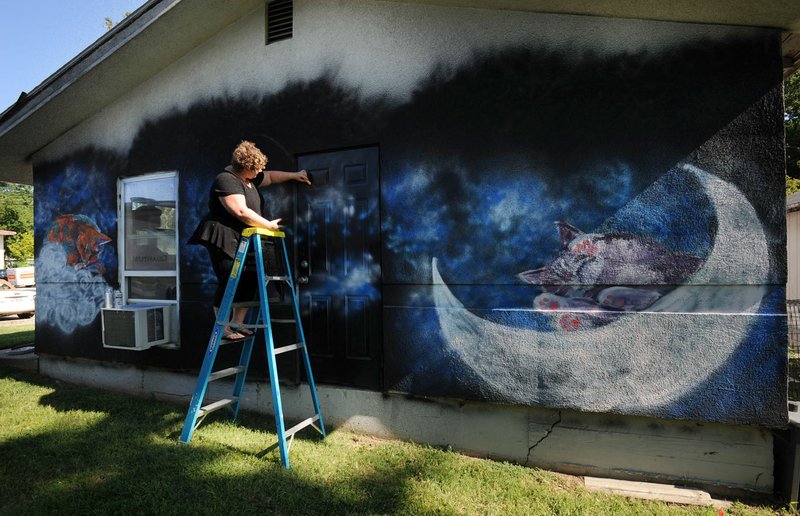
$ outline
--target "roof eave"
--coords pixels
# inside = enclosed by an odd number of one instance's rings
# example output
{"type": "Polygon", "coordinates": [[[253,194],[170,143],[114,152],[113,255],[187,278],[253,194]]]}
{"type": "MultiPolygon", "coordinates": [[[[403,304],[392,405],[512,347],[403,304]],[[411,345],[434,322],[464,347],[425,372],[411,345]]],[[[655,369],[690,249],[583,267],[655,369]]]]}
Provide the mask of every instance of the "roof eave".
{"type": "Polygon", "coordinates": [[[32,184],[32,155],[187,53],[242,16],[263,5],[263,0],[238,0],[234,2],[223,0],[194,0],[190,3],[179,0],[150,0],[62,67],[0,115],[0,180],[28,184],[32,184]]]}
{"type": "MultiPolygon", "coordinates": [[[[264,0],[191,0],[150,0],[131,15],[65,65],[0,115],[0,180],[32,184],[32,155],[190,51],[239,18],[263,5],[264,0]]],[[[733,7],[730,1],[700,2],[693,0],[677,0],[667,3],[603,0],[592,2],[581,0],[398,0],[402,2],[473,8],[511,10],[698,23],[755,26],[784,31],[784,73],[789,74],[800,66],[800,21],[800,3],[777,0],[736,0],[733,7]]]]}

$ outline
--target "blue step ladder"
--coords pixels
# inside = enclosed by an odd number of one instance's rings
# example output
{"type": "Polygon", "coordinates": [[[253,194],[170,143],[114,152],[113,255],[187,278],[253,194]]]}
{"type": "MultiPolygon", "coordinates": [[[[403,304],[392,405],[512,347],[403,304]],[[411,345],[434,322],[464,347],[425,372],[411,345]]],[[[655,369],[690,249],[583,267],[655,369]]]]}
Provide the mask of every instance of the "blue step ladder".
{"type": "Polygon", "coordinates": [[[179,442],[189,443],[193,433],[207,415],[222,408],[227,408],[231,411],[233,420],[237,417],[242,392],[254,342],[260,330],[264,332],[272,398],[282,465],[286,468],[290,468],[288,455],[295,434],[307,426],[313,426],[324,438],[326,435],[300,317],[298,301],[286,250],[284,232],[252,227],[243,230],[231,271],[189,407],[179,442]],[[289,429],[285,428],[276,361],[277,354],[296,350],[301,353],[315,413],[289,429]],[[234,303],[233,299],[245,264],[248,248],[253,245],[258,281],[258,301],[250,303],[234,303]],[[295,319],[271,319],[266,285],[271,281],[285,282],[289,285],[295,319]],[[261,236],[280,240],[286,276],[268,276],[265,270],[261,236]],[[218,400],[202,406],[209,382],[235,375],[232,397],[218,400]],[[242,349],[238,365],[212,372],[219,346],[233,343],[242,344],[242,349]],[[296,331],[299,341],[276,349],[272,329],[272,323],[292,323],[296,325],[296,331]],[[252,329],[254,334],[244,339],[232,341],[221,339],[226,326],[236,329],[241,328],[252,329]],[[230,322],[231,309],[237,306],[247,306],[248,310],[244,323],[230,322]]]}

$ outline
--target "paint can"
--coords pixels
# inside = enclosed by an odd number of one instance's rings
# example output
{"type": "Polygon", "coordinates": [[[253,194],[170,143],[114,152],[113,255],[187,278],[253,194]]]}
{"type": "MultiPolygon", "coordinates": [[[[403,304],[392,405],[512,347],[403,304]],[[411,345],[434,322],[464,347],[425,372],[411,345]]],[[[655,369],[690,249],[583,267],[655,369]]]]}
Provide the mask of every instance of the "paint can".
{"type": "Polygon", "coordinates": [[[122,308],[123,304],[123,295],[121,291],[119,290],[114,290],[113,299],[113,307],[116,308],[122,308]]]}
{"type": "Polygon", "coordinates": [[[114,302],[114,297],[113,290],[109,287],[105,289],[104,296],[104,308],[108,309],[113,308],[114,302]]]}

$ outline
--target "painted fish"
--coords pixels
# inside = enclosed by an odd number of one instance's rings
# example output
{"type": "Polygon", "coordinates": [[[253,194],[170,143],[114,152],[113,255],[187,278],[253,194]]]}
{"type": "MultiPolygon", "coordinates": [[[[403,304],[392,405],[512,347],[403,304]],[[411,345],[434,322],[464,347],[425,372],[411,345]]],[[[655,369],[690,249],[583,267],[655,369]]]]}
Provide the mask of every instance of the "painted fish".
{"type": "Polygon", "coordinates": [[[99,261],[99,256],[103,245],[109,243],[112,239],[100,231],[96,224],[86,216],[69,214],[61,216],[55,219],[49,230],[47,237],[48,242],[60,244],[66,249],[67,264],[72,266],[76,269],[88,268],[100,274],[104,273],[104,267],[99,261]]]}

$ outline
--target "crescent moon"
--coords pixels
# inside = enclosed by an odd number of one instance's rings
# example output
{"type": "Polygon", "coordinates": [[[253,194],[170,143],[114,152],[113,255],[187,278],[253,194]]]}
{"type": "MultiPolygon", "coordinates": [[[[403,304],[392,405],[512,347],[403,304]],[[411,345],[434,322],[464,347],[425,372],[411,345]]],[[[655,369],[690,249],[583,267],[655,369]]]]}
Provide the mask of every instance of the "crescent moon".
{"type": "Polygon", "coordinates": [[[769,267],[766,236],[754,208],[736,187],[691,165],[683,165],[679,169],[695,176],[703,186],[718,220],[718,231],[705,263],[687,282],[664,296],[645,312],[614,313],[619,319],[604,326],[571,332],[550,332],[505,326],[482,318],[470,312],[452,293],[439,273],[436,258],[432,260],[433,295],[441,329],[448,347],[503,400],[510,403],[590,410],[594,412],[624,412],[632,414],[650,414],[677,401],[682,395],[710,376],[738,345],[752,323],[765,293],[769,267]],[[740,286],[723,286],[735,277],[740,286]]]}

